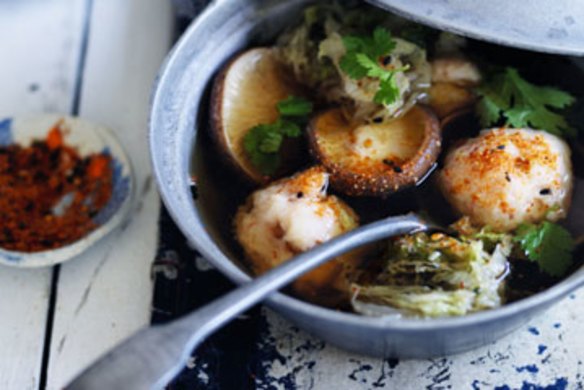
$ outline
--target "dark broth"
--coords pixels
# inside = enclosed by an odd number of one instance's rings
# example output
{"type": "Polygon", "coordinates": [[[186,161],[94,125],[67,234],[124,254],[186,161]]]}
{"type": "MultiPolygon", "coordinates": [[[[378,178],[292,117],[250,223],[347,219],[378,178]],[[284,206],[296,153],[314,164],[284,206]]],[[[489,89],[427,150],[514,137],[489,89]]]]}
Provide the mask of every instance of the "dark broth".
{"type": "MultiPolygon", "coordinates": [[[[227,256],[246,271],[244,253],[234,237],[233,218],[238,207],[244,203],[246,198],[255,188],[238,177],[224,161],[208,135],[208,107],[203,107],[201,112],[205,113],[199,120],[198,138],[193,160],[193,175],[197,180],[196,203],[206,227],[210,234],[227,256]]],[[[552,85],[572,93],[578,100],[568,116],[570,123],[575,126],[584,121],[584,73],[570,58],[522,51],[469,40],[468,54],[479,64],[488,63],[503,66],[516,66],[525,78],[539,85],[552,85]]],[[[386,198],[357,198],[331,192],[347,202],[359,214],[362,225],[384,217],[412,212],[422,213],[445,225],[455,221],[456,217],[434,183],[434,174],[430,174],[427,180],[417,186],[399,192],[386,198]]],[[[525,261],[511,260],[511,272],[507,279],[506,301],[515,301],[546,289],[559,281],[540,272],[536,264],[525,261]]],[[[574,210],[584,207],[582,200],[584,196],[584,150],[579,142],[571,144],[573,165],[576,181],[570,214],[565,225],[576,239],[584,234],[584,221],[577,221],[574,210]]],[[[459,121],[458,129],[464,128],[464,135],[454,128],[445,131],[444,147],[439,163],[448,147],[459,138],[477,135],[480,129],[475,116],[468,116],[459,121]]],[[[578,248],[575,254],[575,261],[570,273],[584,265],[584,248],[578,248]]],[[[307,160],[306,167],[315,163],[307,160]]]]}

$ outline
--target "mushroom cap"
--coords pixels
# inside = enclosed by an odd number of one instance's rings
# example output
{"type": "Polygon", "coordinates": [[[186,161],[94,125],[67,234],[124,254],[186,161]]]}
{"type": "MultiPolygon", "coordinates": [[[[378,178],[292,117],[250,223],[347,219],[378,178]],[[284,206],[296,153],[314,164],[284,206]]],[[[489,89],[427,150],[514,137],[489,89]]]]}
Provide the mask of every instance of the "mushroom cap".
{"type": "Polygon", "coordinates": [[[427,174],[434,164],[440,151],[441,141],[440,127],[438,121],[432,111],[419,105],[409,110],[404,116],[383,123],[355,124],[347,120],[340,109],[332,109],[324,112],[314,118],[309,126],[309,140],[312,153],[331,175],[331,184],[334,189],[351,196],[386,196],[404,188],[415,184],[427,174]]]}

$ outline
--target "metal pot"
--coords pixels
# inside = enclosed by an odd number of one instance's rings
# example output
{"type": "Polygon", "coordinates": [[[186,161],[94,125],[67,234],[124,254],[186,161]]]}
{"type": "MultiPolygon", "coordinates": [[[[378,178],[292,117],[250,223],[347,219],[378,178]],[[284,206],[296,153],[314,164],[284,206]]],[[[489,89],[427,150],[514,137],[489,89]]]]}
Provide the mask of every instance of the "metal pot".
{"type": "MultiPolygon", "coordinates": [[[[234,53],[248,46],[268,42],[286,25],[299,15],[302,9],[309,1],[302,0],[277,1],[273,0],[225,0],[214,2],[187,30],[168,57],[161,71],[153,99],[150,123],[150,146],[155,173],[163,200],[179,228],[207,259],[230,279],[240,284],[251,279],[237,261],[238,255],[232,251],[229,242],[219,233],[222,224],[209,215],[209,208],[222,208],[220,204],[193,199],[190,186],[192,171],[210,163],[201,155],[206,152],[200,147],[202,134],[206,129],[207,93],[209,83],[216,72],[234,53]]],[[[497,309],[455,318],[431,319],[395,319],[371,318],[332,310],[310,304],[280,293],[274,295],[267,301],[268,305],[302,328],[332,344],[351,351],[374,356],[422,358],[460,352],[491,342],[507,334],[531,319],[584,283],[584,267],[553,287],[541,293],[497,309]]],[[[199,181],[203,186],[205,177],[199,177],[199,181]]]]}

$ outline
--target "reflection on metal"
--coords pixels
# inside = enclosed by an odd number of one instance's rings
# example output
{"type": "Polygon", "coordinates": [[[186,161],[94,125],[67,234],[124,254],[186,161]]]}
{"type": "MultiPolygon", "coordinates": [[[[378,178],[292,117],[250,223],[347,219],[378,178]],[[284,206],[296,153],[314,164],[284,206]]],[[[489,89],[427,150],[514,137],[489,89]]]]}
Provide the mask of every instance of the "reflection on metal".
{"type": "Polygon", "coordinates": [[[581,0],[565,0],[561,1],[535,0],[510,1],[506,0],[426,0],[422,1],[402,0],[366,0],[372,4],[390,10],[402,16],[436,28],[503,45],[550,53],[584,56],[584,7],[581,0]]]}

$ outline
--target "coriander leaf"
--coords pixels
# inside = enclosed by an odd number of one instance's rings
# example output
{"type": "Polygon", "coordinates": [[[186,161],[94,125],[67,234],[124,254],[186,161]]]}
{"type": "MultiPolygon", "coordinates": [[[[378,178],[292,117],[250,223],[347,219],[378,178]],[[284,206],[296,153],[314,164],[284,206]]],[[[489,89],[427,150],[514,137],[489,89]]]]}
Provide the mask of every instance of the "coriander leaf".
{"type": "Polygon", "coordinates": [[[347,36],[343,37],[343,41],[346,51],[346,53],[340,61],[340,69],[351,78],[357,80],[367,77],[379,80],[379,86],[373,100],[379,104],[388,105],[393,103],[399,99],[400,92],[394,77],[397,72],[408,70],[407,67],[396,69],[387,69],[379,63],[380,58],[388,55],[395,49],[396,43],[392,38],[389,31],[381,27],[377,27],[374,31],[371,37],[347,36]]]}
{"type": "Polygon", "coordinates": [[[568,231],[559,225],[546,221],[538,225],[530,224],[522,224],[516,231],[514,241],[520,244],[521,248],[525,253],[529,260],[537,262],[541,270],[555,277],[560,277],[564,275],[572,263],[572,252],[574,248],[574,242],[572,237],[568,231]]]}
{"type": "Polygon", "coordinates": [[[396,48],[396,42],[392,38],[391,33],[383,27],[377,27],[374,31],[373,36],[373,40],[374,44],[372,48],[373,52],[370,53],[372,56],[377,57],[389,54],[391,52],[396,48]]]}
{"type": "Polygon", "coordinates": [[[251,153],[257,151],[265,153],[273,153],[269,151],[270,147],[270,143],[273,143],[274,135],[279,133],[278,126],[279,126],[277,122],[273,124],[264,124],[258,125],[250,129],[244,138],[244,147],[247,151],[251,153]]]}
{"type": "Polygon", "coordinates": [[[550,111],[546,112],[541,110],[535,111],[522,108],[514,108],[507,111],[505,115],[511,125],[517,128],[522,127],[526,127],[525,124],[537,124],[535,127],[546,130],[550,133],[559,136],[564,136],[573,137],[577,135],[577,131],[569,125],[564,117],[556,113],[550,111]]]}
{"type": "Polygon", "coordinates": [[[523,97],[525,100],[533,105],[542,105],[557,108],[564,108],[574,103],[575,99],[574,97],[567,93],[558,89],[550,87],[542,87],[531,84],[520,76],[516,68],[506,68],[506,73],[509,78],[513,80],[517,89],[522,92],[523,97]]]}
{"type": "Polygon", "coordinates": [[[387,76],[388,71],[383,68],[375,61],[365,54],[360,53],[356,55],[356,60],[363,68],[367,70],[367,77],[378,78],[380,79],[387,76]]]}
{"type": "Polygon", "coordinates": [[[556,88],[536,86],[523,79],[515,68],[508,67],[494,75],[488,82],[477,88],[477,93],[483,98],[478,102],[477,111],[482,125],[486,127],[498,124],[502,117],[510,126],[517,128],[530,127],[544,130],[559,136],[575,136],[576,132],[567,122],[563,116],[553,110],[571,106],[575,101],[574,97],[567,93],[556,88]]]}
{"type": "Polygon", "coordinates": [[[399,71],[403,71],[407,69],[407,67],[391,70],[387,70],[380,66],[377,62],[372,60],[363,54],[357,54],[356,57],[361,66],[367,69],[367,76],[374,78],[378,78],[380,82],[378,91],[374,97],[374,102],[380,104],[389,105],[399,99],[400,91],[395,81],[395,72],[399,71]]]}
{"type": "Polygon", "coordinates": [[[301,129],[299,125],[293,122],[287,120],[283,120],[281,126],[281,132],[284,136],[294,138],[299,137],[301,134],[301,129]]]}
{"type": "Polygon", "coordinates": [[[275,127],[272,125],[258,125],[249,130],[247,134],[244,137],[243,142],[244,148],[248,155],[252,163],[262,174],[269,175],[273,174],[276,170],[278,168],[280,159],[278,154],[274,153],[267,153],[261,150],[263,149],[265,140],[270,138],[270,135],[275,131],[275,127]]]}
{"type": "Polygon", "coordinates": [[[362,66],[357,57],[356,53],[350,52],[344,56],[341,60],[339,65],[343,72],[347,74],[347,76],[353,79],[357,80],[366,77],[368,70],[362,66]]]}
{"type": "Polygon", "coordinates": [[[477,107],[477,113],[481,122],[481,126],[488,127],[498,122],[501,114],[501,106],[496,103],[489,95],[484,95],[477,107]]]}
{"type": "Polygon", "coordinates": [[[262,174],[270,176],[277,172],[281,162],[281,158],[279,152],[285,137],[294,138],[299,137],[302,133],[300,125],[306,123],[306,116],[312,112],[312,103],[304,99],[295,96],[291,96],[277,103],[276,107],[281,116],[271,124],[260,124],[251,128],[245,135],[243,139],[243,147],[251,162],[262,174]]]}
{"type": "Polygon", "coordinates": [[[259,149],[259,145],[263,136],[264,131],[261,124],[252,128],[248,131],[244,137],[243,142],[244,148],[250,155],[254,153],[259,149]]]}
{"type": "Polygon", "coordinates": [[[398,100],[400,95],[400,91],[393,77],[392,77],[387,80],[381,80],[379,89],[374,97],[374,102],[379,104],[388,105],[398,100]]]}
{"type": "Polygon", "coordinates": [[[392,38],[391,33],[383,27],[377,27],[374,31],[371,37],[347,35],[343,37],[343,42],[347,52],[360,52],[374,58],[386,55],[395,49],[396,43],[392,38]]]}
{"type": "Polygon", "coordinates": [[[298,97],[294,96],[290,96],[287,98],[277,103],[277,108],[279,112],[282,116],[306,116],[312,112],[313,106],[311,102],[305,99],[298,97]]]}
{"type": "Polygon", "coordinates": [[[259,145],[259,150],[263,153],[277,153],[279,150],[283,140],[283,136],[280,132],[276,131],[272,131],[264,134],[264,136],[261,141],[259,145]]]}
{"type": "Polygon", "coordinates": [[[268,176],[273,175],[281,164],[281,158],[279,154],[270,154],[258,153],[251,156],[251,160],[253,165],[258,168],[261,173],[268,176]]]}
{"type": "Polygon", "coordinates": [[[364,40],[363,38],[356,36],[351,36],[349,35],[342,38],[344,46],[347,51],[354,51],[352,52],[362,51],[365,46],[367,45],[364,40]]]}

